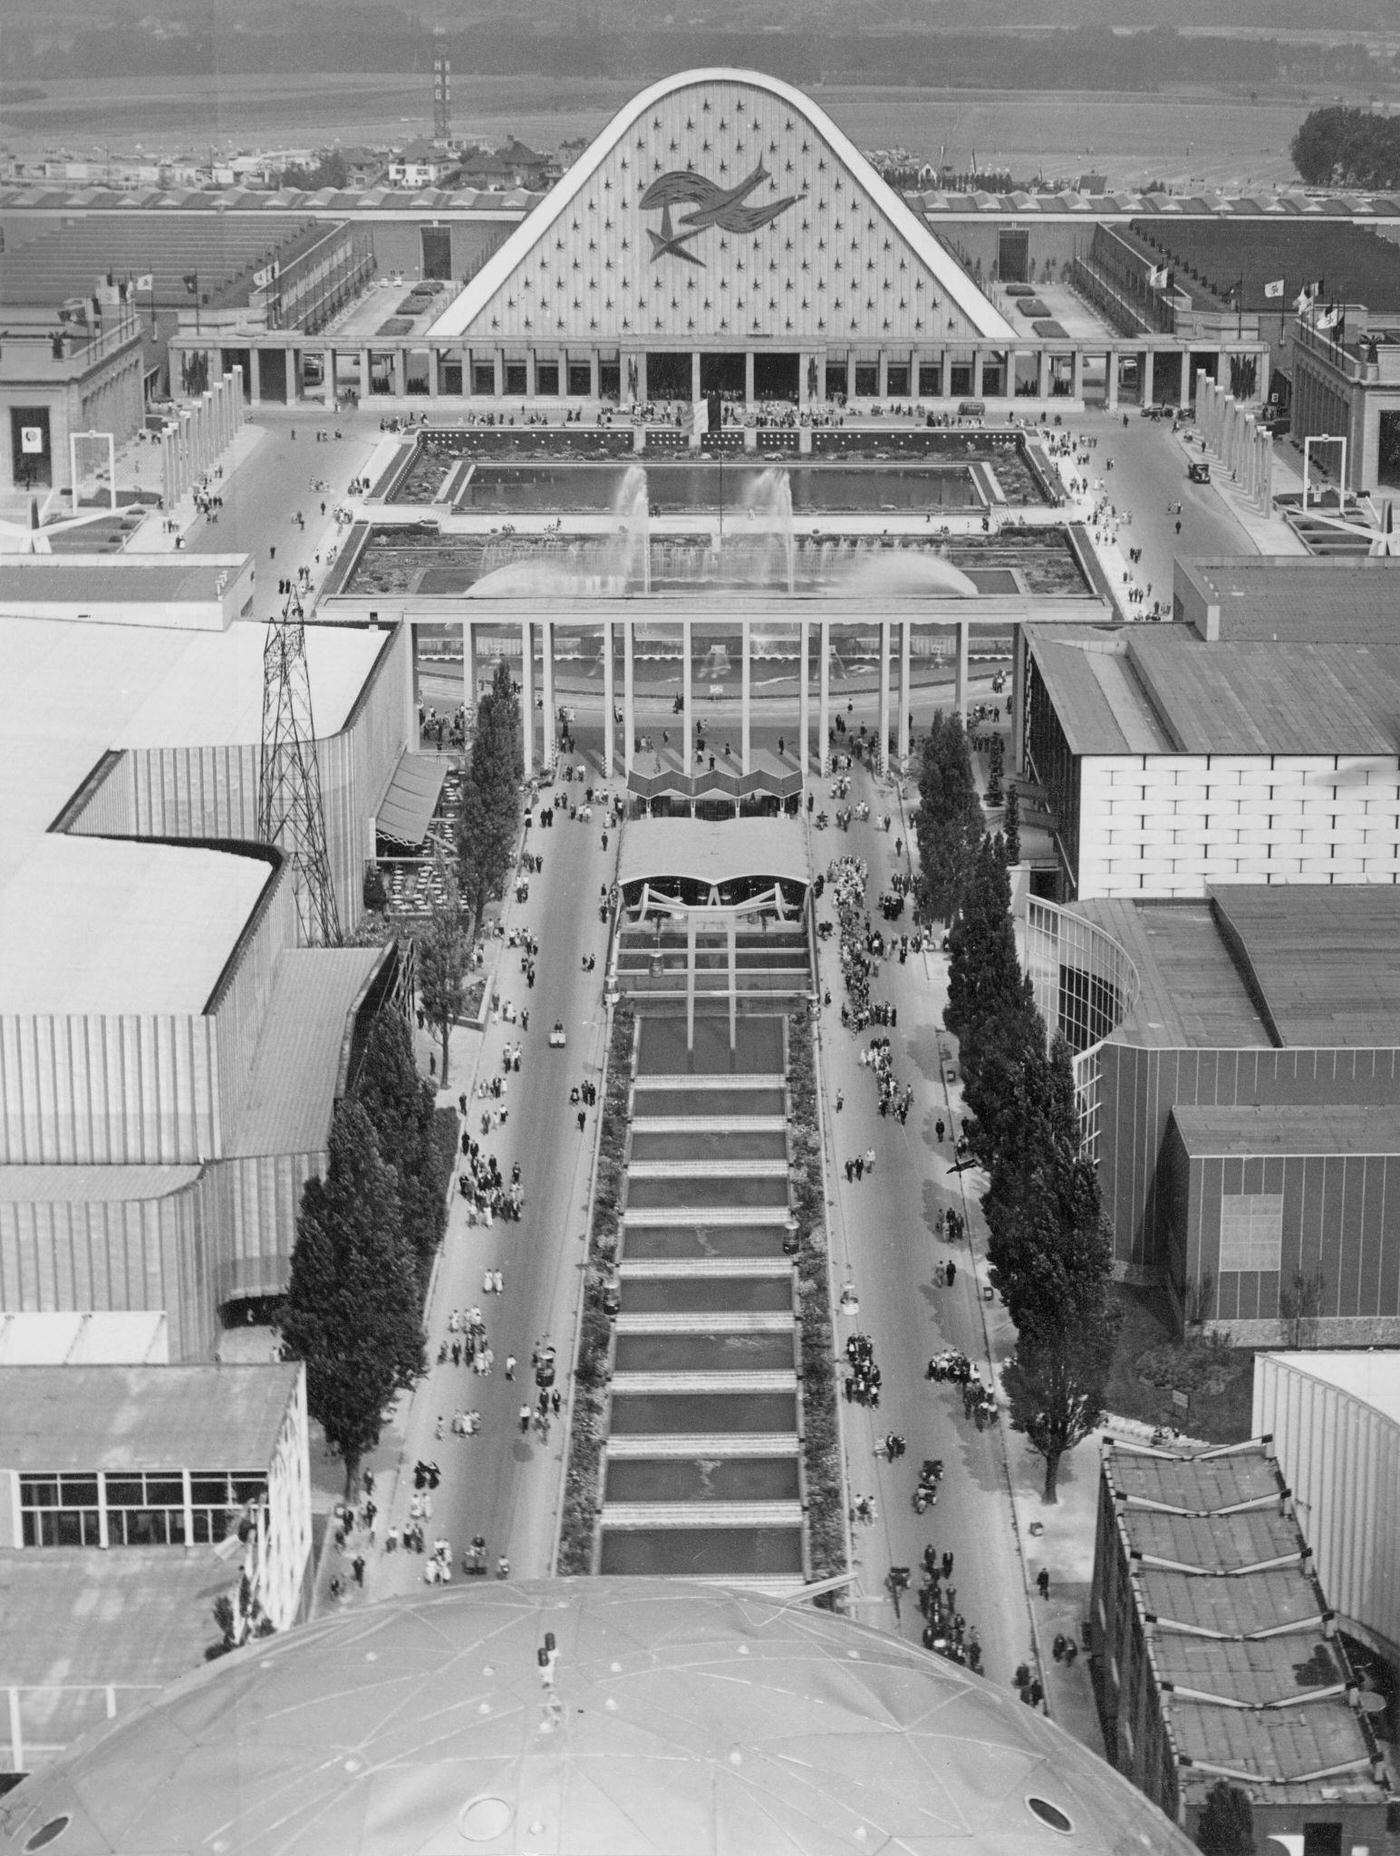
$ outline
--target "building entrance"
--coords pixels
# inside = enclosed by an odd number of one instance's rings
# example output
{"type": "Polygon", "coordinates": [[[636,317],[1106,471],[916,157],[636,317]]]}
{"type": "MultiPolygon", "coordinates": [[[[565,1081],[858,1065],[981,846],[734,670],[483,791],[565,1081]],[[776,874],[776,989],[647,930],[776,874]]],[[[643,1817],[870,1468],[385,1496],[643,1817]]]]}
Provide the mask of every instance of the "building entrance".
{"type": "Polygon", "coordinates": [[[754,358],[754,395],[756,400],[775,399],[797,401],[799,397],[799,355],[794,352],[759,352],[754,358]]]}
{"type": "Polygon", "coordinates": [[[692,395],[692,358],[689,352],[663,352],[647,353],[646,362],[646,377],[647,397],[652,400],[669,399],[690,400],[692,395]]]}
{"type": "Polygon", "coordinates": [[[745,392],[746,373],[744,356],[740,353],[713,353],[701,355],[701,395],[716,393],[726,400],[742,400],[745,392]]]}

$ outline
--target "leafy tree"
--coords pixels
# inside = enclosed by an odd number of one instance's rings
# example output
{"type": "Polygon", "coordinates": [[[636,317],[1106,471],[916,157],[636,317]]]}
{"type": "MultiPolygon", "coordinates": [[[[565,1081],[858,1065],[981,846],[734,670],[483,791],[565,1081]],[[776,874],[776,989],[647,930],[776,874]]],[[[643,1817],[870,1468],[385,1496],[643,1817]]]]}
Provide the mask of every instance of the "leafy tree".
{"type": "Polygon", "coordinates": [[[1357,107],[1331,105],[1310,112],[1292,139],[1289,152],[1304,183],[1315,186],[1335,185],[1375,190],[1400,185],[1400,122],[1357,107]]]}
{"type": "Polygon", "coordinates": [[[1222,1778],[1210,1788],[1197,1827],[1195,1839],[1198,1848],[1208,1856],[1252,1856],[1255,1848],[1251,1800],[1243,1789],[1222,1778]]]}
{"type": "Polygon", "coordinates": [[[457,849],[461,883],[476,928],[491,897],[500,894],[514,860],[520,811],[519,785],[523,776],[521,714],[507,662],[499,663],[490,688],[478,704],[470,764],[458,826],[457,849]]]}
{"type": "Polygon", "coordinates": [[[1012,1427],[1023,1434],[1045,1463],[1043,1501],[1055,1503],[1060,1459],[1097,1428],[1104,1416],[1104,1397],[1117,1331],[1117,1311],[1104,1304],[1096,1312],[1080,1312],[1072,1329],[1019,1336],[1015,1354],[1003,1371],[1003,1386],[1008,1398],[1012,1427]]]}
{"type": "Polygon", "coordinates": [[[441,860],[439,864],[439,892],[432,902],[427,926],[417,939],[418,990],[420,1005],[441,1043],[441,1081],[445,1087],[449,1077],[450,1033],[460,1014],[463,1001],[463,989],[470,963],[471,943],[462,921],[462,904],[455,873],[441,860]]]}
{"type": "Polygon", "coordinates": [[[394,1173],[381,1158],[369,1118],[357,1101],[345,1100],[332,1119],[325,1177],[308,1179],[303,1191],[288,1292],[280,1314],[284,1352],[306,1364],[309,1413],[322,1425],[330,1449],[345,1461],[347,1498],[353,1488],[361,1459],[375,1446],[396,1394],[411,1387],[426,1370],[418,1282],[412,1259],[401,1237],[401,1207],[394,1173]]]}
{"type": "Polygon", "coordinates": [[[446,1226],[445,1182],[434,1133],[435,1095],[432,1087],[417,1071],[408,1027],[399,1013],[385,1009],[374,1019],[354,1095],[370,1119],[382,1158],[395,1170],[403,1218],[403,1235],[416,1264],[423,1291],[446,1226]]]}
{"type": "Polygon", "coordinates": [[[957,912],[976,850],[983,833],[981,808],[974,783],[966,732],[960,717],[935,711],[929,733],[923,740],[918,778],[920,801],[914,824],[921,859],[915,898],[923,918],[951,921],[957,912]]]}

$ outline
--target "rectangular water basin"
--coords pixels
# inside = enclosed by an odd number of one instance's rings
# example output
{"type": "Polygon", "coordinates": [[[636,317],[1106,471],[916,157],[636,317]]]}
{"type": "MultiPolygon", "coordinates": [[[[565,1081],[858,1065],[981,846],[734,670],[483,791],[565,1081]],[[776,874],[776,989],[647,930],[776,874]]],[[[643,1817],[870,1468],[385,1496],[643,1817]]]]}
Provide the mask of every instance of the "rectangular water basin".
{"type": "Polygon", "coordinates": [[[622,1290],[622,1312],[626,1315],[648,1313],[787,1312],[792,1308],[792,1281],[790,1275],[770,1277],[720,1277],[708,1276],[624,1279],[622,1290]]]}
{"type": "Polygon", "coordinates": [[[623,1253],[626,1258],[636,1260],[680,1258],[774,1257],[783,1254],[784,1224],[744,1225],[628,1225],[624,1228],[623,1253]]]}
{"type": "Polygon", "coordinates": [[[627,1204],[632,1209],[679,1208],[771,1207],[784,1209],[787,1204],[787,1181],[785,1177],[766,1178],[716,1177],[629,1179],[627,1204]]]}
{"type": "Polygon", "coordinates": [[[624,1458],[608,1463],[604,1502],[721,1502],[799,1499],[798,1460],[794,1457],[718,1458],[624,1458]]]}
{"type": "MultiPolygon", "coordinates": [[[[786,1159],[786,1138],[783,1130],[761,1131],[741,1129],[727,1132],[647,1131],[633,1134],[629,1157],[634,1161],[661,1161],[786,1159]]],[[[711,1105],[710,1114],[727,1112],[727,1101],[711,1105]]]]}
{"type": "Polygon", "coordinates": [[[616,1341],[615,1372],[620,1373],[684,1374],[696,1372],[723,1373],[749,1373],[791,1370],[794,1365],[794,1343],[792,1331],[771,1333],[723,1332],[704,1333],[622,1334],[616,1341]]]}
{"type": "Polygon", "coordinates": [[[736,1047],[731,1053],[727,1018],[696,1018],[693,1051],[687,1051],[685,1016],[641,1013],[637,1075],[743,1074],[772,1075],[784,1070],[783,1019],[775,1016],[740,1017],[736,1029],[736,1047]]]}
{"type": "Polygon", "coordinates": [[[611,1401],[609,1427],[611,1435],[696,1435],[740,1433],[783,1435],[796,1432],[796,1393],[770,1392],[747,1394],[675,1393],[616,1393],[611,1401]]]}
{"type": "Polygon", "coordinates": [[[802,1577],[803,1567],[801,1528],[683,1528],[610,1530],[603,1525],[599,1571],[606,1575],[732,1576],[802,1577]]]}
{"type": "Polygon", "coordinates": [[[785,1092],[781,1089],[759,1088],[736,1088],[732,1091],[660,1089],[638,1083],[633,1095],[633,1113],[636,1118],[697,1117],[721,1114],[737,1118],[779,1115],[785,1113],[785,1092]]]}

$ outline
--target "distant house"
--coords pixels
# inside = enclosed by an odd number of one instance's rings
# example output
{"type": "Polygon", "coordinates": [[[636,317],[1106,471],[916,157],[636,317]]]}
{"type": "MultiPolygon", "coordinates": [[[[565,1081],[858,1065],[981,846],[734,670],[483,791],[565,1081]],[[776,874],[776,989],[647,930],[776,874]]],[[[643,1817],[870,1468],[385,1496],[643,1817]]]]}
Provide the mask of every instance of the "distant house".
{"type": "Polygon", "coordinates": [[[542,189],[547,183],[549,164],[547,157],[533,150],[513,135],[504,146],[496,150],[496,158],[509,173],[507,185],[523,187],[533,190],[542,189]]]}
{"type": "Polygon", "coordinates": [[[347,189],[359,191],[371,188],[381,181],[386,174],[387,158],[383,151],[357,146],[338,149],[345,168],[347,189]]]}
{"type": "Polygon", "coordinates": [[[460,176],[462,185],[482,191],[503,191],[516,184],[511,168],[495,153],[485,150],[478,150],[461,163],[460,176]]]}
{"type": "Polygon", "coordinates": [[[389,185],[412,190],[438,186],[457,166],[456,157],[428,141],[417,140],[392,157],[388,164],[387,179],[389,185]]]}

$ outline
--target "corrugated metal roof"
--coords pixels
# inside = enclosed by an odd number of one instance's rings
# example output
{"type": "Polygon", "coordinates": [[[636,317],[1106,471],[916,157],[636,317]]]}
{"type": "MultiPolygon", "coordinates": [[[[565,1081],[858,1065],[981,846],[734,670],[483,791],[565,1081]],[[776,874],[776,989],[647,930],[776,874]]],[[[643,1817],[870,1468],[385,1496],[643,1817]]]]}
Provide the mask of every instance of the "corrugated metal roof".
{"type": "Polygon", "coordinates": [[[1220,609],[1219,631],[1222,639],[1301,643],[1338,641],[1400,644],[1400,559],[1263,557],[1243,556],[1226,560],[1178,562],[1178,574],[1220,609]]]}
{"type": "MultiPolygon", "coordinates": [[[[1177,1760],[1230,1768],[1268,1780],[1270,1797],[1295,1803],[1344,1798],[1383,1807],[1385,1793],[1371,1776],[1368,1744],[1360,1720],[1342,1693],[1315,1693],[1343,1680],[1346,1666],[1324,1634],[1325,1597],[1303,1557],[1306,1542],[1286,1505],[1283,1477],[1258,1443],[1222,1453],[1138,1453],[1111,1444],[1105,1448],[1103,1475],[1116,1504],[1126,1550],[1171,1563],[1161,1567],[1135,1559],[1128,1565],[1134,1604],[1150,1644],[1152,1673],[1177,1760]]],[[[1181,1780],[1193,1782],[1189,1763],[1181,1780]]]]}
{"type": "Polygon", "coordinates": [[[1344,886],[1286,884],[1212,886],[1211,896],[1226,926],[1237,939],[1284,1045],[1305,1048],[1347,1047],[1364,1048],[1400,1045],[1400,889],[1380,884],[1344,886]]]}
{"type": "Polygon", "coordinates": [[[188,1468],[203,1472],[254,1472],[268,1467],[301,1368],[290,1363],[229,1366],[183,1365],[143,1367],[114,1366],[0,1367],[0,1408],[6,1415],[0,1438],[0,1467],[31,1474],[188,1468]]]}
{"type": "Polygon", "coordinates": [[[1278,1157],[1315,1154],[1400,1155],[1400,1107],[1337,1106],[1328,1104],[1193,1108],[1177,1104],[1171,1112],[1188,1154],[1194,1158],[1229,1156],[1278,1157]]]}
{"type": "Polygon", "coordinates": [[[1026,629],[1036,663],[1072,752],[1083,755],[1180,754],[1392,755],[1400,745],[1400,644],[1372,644],[1339,637],[1322,642],[1231,640],[1207,643],[1187,626],[1133,626],[1114,634],[1061,626],[1050,632],[1032,625],[1026,629]],[[1107,666],[1098,660],[1105,652],[1121,661],[1107,666]]]}
{"type": "Polygon", "coordinates": [[[249,1081],[249,1092],[227,1150],[229,1157],[318,1152],[326,1147],[342,1046],[351,1009],[385,950],[375,945],[365,948],[284,950],[278,964],[249,1081]]]}

